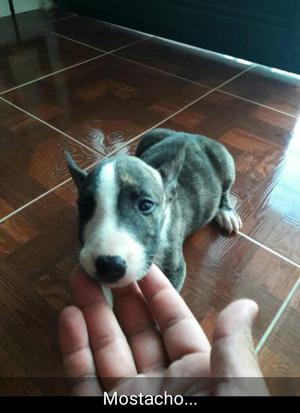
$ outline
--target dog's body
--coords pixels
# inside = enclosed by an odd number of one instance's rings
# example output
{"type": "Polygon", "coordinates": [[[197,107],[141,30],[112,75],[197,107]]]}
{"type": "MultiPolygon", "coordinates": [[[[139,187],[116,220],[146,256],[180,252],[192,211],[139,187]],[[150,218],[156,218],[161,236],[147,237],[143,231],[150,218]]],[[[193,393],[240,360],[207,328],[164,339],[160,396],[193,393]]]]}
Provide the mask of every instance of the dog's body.
{"type": "Polygon", "coordinates": [[[215,218],[221,226],[228,230],[238,232],[241,226],[241,219],[230,206],[229,193],[235,178],[234,162],[227,150],[219,143],[201,135],[196,135],[164,129],[156,129],[144,135],[137,149],[136,157],[122,155],[113,157],[103,161],[88,175],[79,170],[71,158],[68,159],[70,170],[79,191],[79,208],[80,236],[83,246],[80,255],[81,263],[88,274],[110,288],[121,287],[140,279],[145,275],[151,263],[156,263],[166,275],[177,290],[181,289],[185,275],[185,264],[182,249],[185,238],[215,218]]]}
{"type": "Polygon", "coordinates": [[[159,245],[158,253],[153,261],[164,271],[176,289],[180,290],[185,276],[185,263],[182,252],[183,243],[186,237],[204,226],[216,217],[220,225],[224,227],[231,232],[233,230],[238,231],[240,227],[239,217],[230,206],[229,197],[229,192],[235,178],[235,171],[233,159],[226,149],[217,142],[204,136],[172,131],[167,129],[156,129],[145,135],[137,149],[136,155],[153,167],[157,169],[166,162],[172,162],[177,153],[181,151],[183,141],[185,148],[185,158],[177,182],[177,195],[172,203],[168,225],[166,240],[163,240],[163,245],[159,245]],[[228,220],[233,220],[233,226],[222,224],[222,218],[224,214],[228,216],[228,220]]]}

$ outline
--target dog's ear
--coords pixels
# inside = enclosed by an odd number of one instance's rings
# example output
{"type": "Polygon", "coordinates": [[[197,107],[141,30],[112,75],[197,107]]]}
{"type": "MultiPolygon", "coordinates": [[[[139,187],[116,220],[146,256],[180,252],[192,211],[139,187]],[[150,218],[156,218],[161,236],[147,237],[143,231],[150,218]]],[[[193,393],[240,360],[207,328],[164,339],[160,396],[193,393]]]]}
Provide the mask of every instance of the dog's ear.
{"type": "Polygon", "coordinates": [[[184,141],[174,156],[174,157],[165,162],[159,169],[159,171],[162,177],[166,194],[169,201],[175,198],[176,194],[176,190],[178,177],[181,171],[185,158],[186,147],[186,143],[184,141]]]}
{"type": "Polygon", "coordinates": [[[74,182],[76,185],[79,191],[83,181],[87,175],[87,173],[81,170],[77,165],[73,159],[70,153],[71,152],[65,151],[65,155],[70,173],[72,177],[74,182]]]}

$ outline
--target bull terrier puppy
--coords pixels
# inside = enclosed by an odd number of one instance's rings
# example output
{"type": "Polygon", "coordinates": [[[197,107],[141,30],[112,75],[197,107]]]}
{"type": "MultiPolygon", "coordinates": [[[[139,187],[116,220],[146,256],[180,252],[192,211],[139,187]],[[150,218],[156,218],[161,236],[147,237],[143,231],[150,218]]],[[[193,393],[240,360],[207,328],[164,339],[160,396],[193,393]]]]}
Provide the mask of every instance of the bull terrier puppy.
{"type": "Polygon", "coordinates": [[[138,146],[135,156],[117,155],[104,160],[88,174],[79,168],[68,153],[67,159],[70,172],[78,190],[79,228],[79,238],[82,246],[79,258],[81,265],[91,278],[101,283],[108,301],[112,300],[108,289],[126,286],[143,278],[152,263],[157,264],[179,292],[185,279],[186,268],[183,252],[183,243],[186,237],[201,228],[214,219],[230,233],[239,231],[242,225],[241,219],[230,203],[230,190],[235,178],[235,171],[233,158],[223,145],[205,136],[166,129],[154,129],[143,136],[138,146]]]}

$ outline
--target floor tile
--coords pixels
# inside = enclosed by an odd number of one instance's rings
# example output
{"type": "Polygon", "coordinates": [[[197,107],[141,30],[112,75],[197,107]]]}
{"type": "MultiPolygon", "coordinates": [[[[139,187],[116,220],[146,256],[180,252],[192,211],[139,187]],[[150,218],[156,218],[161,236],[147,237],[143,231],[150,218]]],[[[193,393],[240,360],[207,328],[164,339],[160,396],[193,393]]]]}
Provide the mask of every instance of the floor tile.
{"type": "Polygon", "coordinates": [[[300,338],[300,285],[292,300],[280,319],[275,328],[267,340],[259,355],[259,361],[265,376],[270,378],[268,382],[271,393],[278,395],[299,395],[300,383],[300,350],[299,346],[300,338]]]}
{"type": "Polygon", "coordinates": [[[30,379],[26,378],[26,377],[20,367],[7,352],[2,348],[0,348],[0,392],[1,396],[23,395],[24,396],[42,396],[42,392],[38,390],[37,386],[34,386],[30,379]]]}
{"type": "Polygon", "coordinates": [[[200,49],[194,48],[176,43],[167,40],[155,38],[152,38],[117,52],[118,55],[137,61],[185,78],[212,87],[218,86],[247,68],[247,65],[238,62],[233,60],[226,59],[225,56],[216,54],[200,49]]]}
{"type": "Polygon", "coordinates": [[[234,157],[236,166],[236,181],[232,192],[237,201],[238,209],[243,220],[243,232],[288,258],[300,264],[298,251],[300,247],[300,189],[298,182],[300,160],[299,143],[299,121],[288,116],[218,92],[214,92],[166,122],[161,127],[169,127],[176,130],[184,130],[195,133],[201,133],[218,140],[225,145],[234,157]]]}
{"type": "Polygon", "coordinates": [[[124,46],[148,37],[148,35],[144,34],[118,26],[100,21],[100,20],[82,16],[77,16],[66,20],[54,22],[48,25],[46,28],[57,33],[106,51],[110,51],[124,46]]]}
{"type": "Polygon", "coordinates": [[[46,198],[42,198],[31,206],[0,225],[0,285],[6,284],[5,288],[0,287],[0,308],[1,312],[0,329],[1,338],[0,351],[0,394],[24,396],[47,395],[56,395],[60,396],[68,394],[68,386],[65,382],[62,368],[60,352],[58,348],[57,327],[59,313],[71,300],[68,281],[71,268],[77,263],[77,246],[76,213],[75,209],[53,194],[49,194],[46,198]],[[51,233],[53,237],[50,243],[51,233]]]}
{"type": "Polygon", "coordinates": [[[187,264],[187,278],[182,294],[188,304],[210,338],[212,334],[213,322],[220,311],[231,302],[240,298],[250,298],[258,303],[260,310],[254,329],[254,340],[256,344],[273,318],[299,276],[298,269],[240,236],[229,236],[219,230],[217,224],[212,223],[205,228],[199,231],[188,239],[185,245],[184,251],[187,264]]]}
{"type": "Polygon", "coordinates": [[[292,76],[285,72],[281,72],[275,71],[268,67],[258,66],[256,68],[252,69],[223,87],[223,90],[254,101],[287,113],[297,116],[300,114],[300,76],[296,77],[292,76]]]}
{"type": "Polygon", "coordinates": [[[6,242],[3,249],[1,244],[0,307],[1,311],[0,330],[0,347],[4,348],[13,361],[18,365],[26,377],[49,378],[62,376],[61,358],[57,342],[57,331],[58,313],[70,300],[68,285],[69,272],[77,260],[76,255],[77,242],[76,219],[76,212],[74,208],[62,200],[56,194],[51,193],[5,222],[0,227],[0,240],[4,239],[1,235],[6,234],[6,242]]]}
{"type": "Polygon", "coordinates": [[[91,58],[101,54],[100,52],[37,29],[25,29],[20,32],[21,38],[19,42],[14,33],[3,34],[0,40],[0,92],[1,92],[64,68],[91,58]]]}
{"type": "Polygon", "coordinates": [[[70,177],[69,176],[64,154],[64,150],[69,150],[82,167],[86,167],[101,157],[97,154],[57,132],[0,100],[0,172],[1,176],[0,185],[0,219],[28,202],[70,177]]]}
{"type": "Polygon", "coordinates": [[[107,55],[89,63],[79,66],[13,91],[4,95],[7,99],[90,146],[102,153],[108,153],[113,149],[122,145],[130,138],[161,121],[208,91],[205,87],[194,85],[180,79],[107,55]]]}

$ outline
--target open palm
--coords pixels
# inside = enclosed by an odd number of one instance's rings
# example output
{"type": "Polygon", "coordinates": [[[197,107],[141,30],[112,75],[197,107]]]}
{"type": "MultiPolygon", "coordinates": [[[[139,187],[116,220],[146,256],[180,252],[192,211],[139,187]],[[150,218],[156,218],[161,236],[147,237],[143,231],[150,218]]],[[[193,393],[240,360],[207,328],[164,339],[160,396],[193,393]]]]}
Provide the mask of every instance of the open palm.
{"type": "Polygon", "coordinates": [[[87,278],[80,266],[76,268],[70,278],[76,306],[67,307],[61,315],[59,326],[59,338],[66,375],[74,380],[72,395],[103,395],[104,390],[121,394],[161,394],[164,390],[171,394],[192,395],[235,395],[268,394],[257,361],[252,340],[252,323],[256,316],[258,308],[255,302],[248,300],[239,300],[229,305],[219,316],[215,324],[212,345],[183,300],[161,271],[154,264],[146,277],[137,284],[133,284],[126,288],[114,290],[114,312],[109,308],[98,285],[87,278]],[[246,386],[247,381],[236,382],[233,378],[259,377],[259,386],[246,386]]]}

